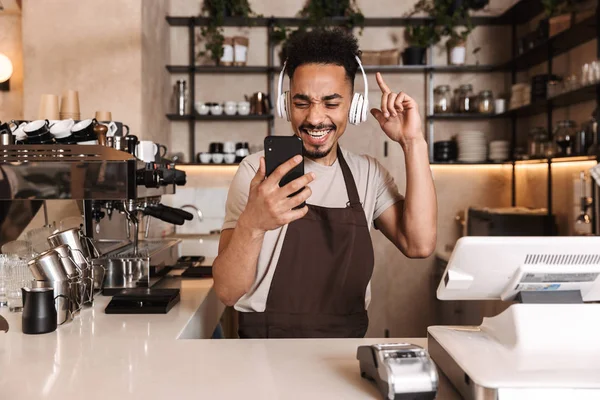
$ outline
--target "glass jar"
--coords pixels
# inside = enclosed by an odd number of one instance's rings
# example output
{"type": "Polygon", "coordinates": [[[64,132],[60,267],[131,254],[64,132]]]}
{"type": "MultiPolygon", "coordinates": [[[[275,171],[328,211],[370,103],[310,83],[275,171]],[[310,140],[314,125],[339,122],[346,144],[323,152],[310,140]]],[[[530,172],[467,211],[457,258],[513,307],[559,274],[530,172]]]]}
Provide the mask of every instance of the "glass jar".
{"type": "Polygon", "coordinates": [[[494,112],[494,98],[493,94],[491,90],[482,90],[479,94],[477,101],[477,107],[479,113],[489,114],[494,112]]]}
{"type": "Polygon", "coordinates": [[[576,123],[571,120],[564,120],[562,121],[558,121],[554,130],[553,135],[554,141],[558,147],[558,151],[560,156],[570,156],[572,153],[572,148],[577,132],[576,127],[576,123]]]}
{"type": "Polygon", "coordinates": [[[434,90],[434,113],[438,114],[439,113],[451,113],[451,100],[452,102],[450,86],[448,85],[439,85],[434,90]]]}
{"type": "Polygon", "coordinates": [[[474,108],[472,103],[473,89],[471,84],[464,84],[459,86],[458,109],[459,113],[466,113],[473,112],[473,108],[474,108]]]}
{"type": "Polygon", "coordinates": [[[460,93],[460,89],[459,88],[455,88],[453,92],[452,103],[452,112],[457,113],[461,112],[460,111],[459,102],[460,93]]]}
{"type": "Polygon", "coordinates": [[[548,135],[546,129],[543,127],[535,127],[530,130],[528,138],[528,154],[530,158],[542,158],[546,156],[545,152],[546,144],[548,140],[548,135]]]}

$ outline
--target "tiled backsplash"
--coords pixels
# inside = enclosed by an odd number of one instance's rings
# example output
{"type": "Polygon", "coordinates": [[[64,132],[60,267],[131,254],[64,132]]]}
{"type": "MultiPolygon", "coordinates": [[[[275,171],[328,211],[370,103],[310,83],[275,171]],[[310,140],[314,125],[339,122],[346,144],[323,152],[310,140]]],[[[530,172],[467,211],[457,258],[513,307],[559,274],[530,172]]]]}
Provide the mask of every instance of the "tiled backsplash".
{"type": "Polygon", "coordinates": [[[194,219],[181,226],[176,226],[176,234],[207,234],[215,230],[220,230],[224,221],[225,213],[225,204],[228,191],[228,187],[211,187],[209,188],[178,188],[176,194],[171,196],[165,196],[165,203],[173,207],[180,208],[185,205],[192,205],[198,208],[203,214],[203,221],[198,220],[195,210],[189,207],[183,209],[194,214],[194,219]]]}

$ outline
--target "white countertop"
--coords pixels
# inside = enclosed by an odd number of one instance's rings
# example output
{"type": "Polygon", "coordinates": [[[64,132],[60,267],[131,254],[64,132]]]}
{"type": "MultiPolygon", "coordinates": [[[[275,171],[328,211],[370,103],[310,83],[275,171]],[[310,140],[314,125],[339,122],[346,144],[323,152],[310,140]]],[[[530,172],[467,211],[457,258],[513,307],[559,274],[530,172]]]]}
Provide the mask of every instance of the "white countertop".
{"type": "MultiPolygon", "coordinates": [[[[0,399],[86,399],[232,399],[236,398],[277,399],[375,399],[382,398],[373,384],[360,377],[356,349],[360,344],[406,341],[425,346],[426,339],[232,340],[183,340],[209,336],[224,308],[213,292],[211,279],[195,279],[182,281],[181,301],[167,315],[108,315],[103,312],[109,298],[98,296],[92,308],[84,310],[79,317],[49,334],[27,335],[21,333],[21,313],[10,313],[3,309],[1,313],[9,321],[10,331],[6,334],[0,332],[0,399]]],[[[442,375],[438,399],[451,400],[458,398],[442,375]]]]}

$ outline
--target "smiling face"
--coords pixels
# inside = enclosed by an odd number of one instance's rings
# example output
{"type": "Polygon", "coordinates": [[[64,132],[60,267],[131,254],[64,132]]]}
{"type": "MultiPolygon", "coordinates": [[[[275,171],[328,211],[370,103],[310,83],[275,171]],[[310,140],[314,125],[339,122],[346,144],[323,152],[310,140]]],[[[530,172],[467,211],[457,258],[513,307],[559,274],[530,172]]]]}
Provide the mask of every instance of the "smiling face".
{"type": "Polygon", "coordinates": [[[291,121],[293,129],[296,135],[302,138],[305,156],[314,160],[328,161],[329,157],[335,160],[335,153],[332,153],[339,138],[345,131],[348,121],[348,114],[353,94],[351,84],[346,75],[344,67],[331,64],[305,64],[298,67],[294,72],[290,90],[291,102],[291,121]]]}

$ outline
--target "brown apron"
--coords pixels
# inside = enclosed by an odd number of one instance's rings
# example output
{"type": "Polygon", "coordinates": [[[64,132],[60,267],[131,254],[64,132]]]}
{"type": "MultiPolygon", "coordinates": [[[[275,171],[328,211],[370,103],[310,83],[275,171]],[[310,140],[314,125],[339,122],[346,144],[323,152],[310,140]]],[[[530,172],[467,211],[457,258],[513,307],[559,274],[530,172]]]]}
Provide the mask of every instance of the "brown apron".
{"type": "Polygon", "coordinates": [[[373,248],[366,218],[352,174],[338,146],[337,154],[349,199],[346,208],[331,208],[309,205],[306,216],[289,224],[267,299],[265,312],[239,312],[239,334],[241,338],[363,338],[368,328],[368,317],[365,308],[366,289],[372,275],[374,260],[373,248]]]}

